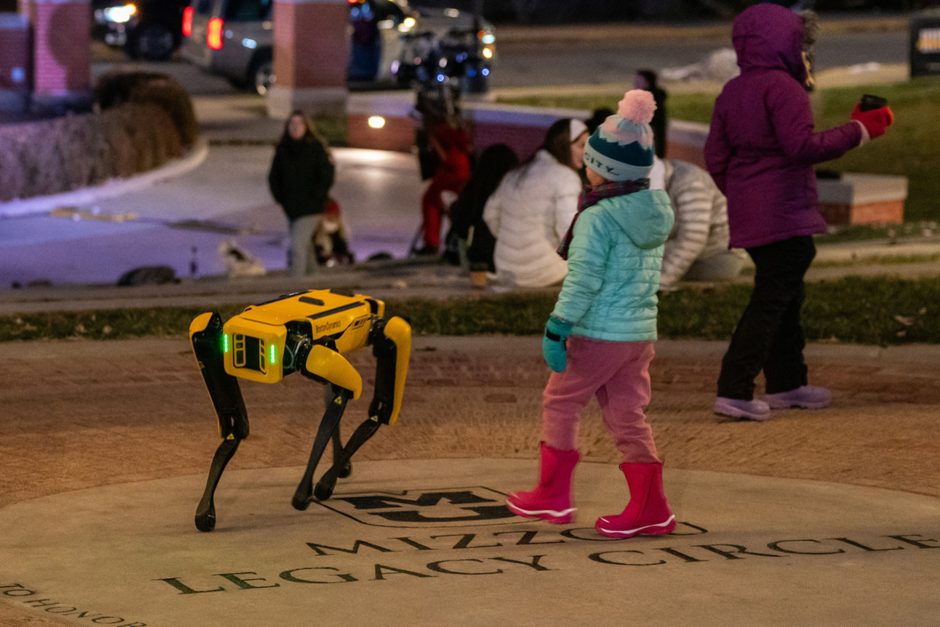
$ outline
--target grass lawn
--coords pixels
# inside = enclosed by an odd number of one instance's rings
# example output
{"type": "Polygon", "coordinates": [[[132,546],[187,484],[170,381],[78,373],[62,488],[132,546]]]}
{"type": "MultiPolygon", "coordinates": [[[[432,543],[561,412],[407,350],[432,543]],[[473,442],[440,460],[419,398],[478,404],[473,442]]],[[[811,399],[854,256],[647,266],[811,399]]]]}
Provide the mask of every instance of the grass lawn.
{"type": "MultiPolygon", "coordinates": [[[[804,331],[808,340],[883,345],[918,342],[940,344],[940,317],[936,314],[940,299],[940,278],[905,280],[894,278],[849,278],[808,284],[803,314],[804,331]]],[[[411,321],[415,335],[472,335],[481,334],[540,335],[557,296],[551,292],[523,293],[437,300],[429,299],[390,299],[386,302],[389,315],[403,315],[411,321]]],[[[190,321],[207,308],[176,308],[126,309],[91,312],[63,312],[0,316],[0,341],[82,338],[95,340],[140,337],[182,337],[186,334],[190,321]]],[[[748,300],[751,285],[726,285],[707,288],[691,287],[663,295],[660,300],[658,327],[661,338],[728,339],[748,300]]],[[[225,306],[218,311],[226,320],[242,310],[243,306],[225,306]]]]}
{"type": "MultiPolygon", "coordinates": [[[[906,175],[909,183],[909,194],[906,206],[905,221],[940,221],[940,175],[936,172],[940,161],[936,139],[940,134],[940,77],[924,77],[897,84],[865,85],[824,89],[817,96],[822,106],[816,122],[818,129],[830,128],[845,122],[861,94],[870,93],[887,97],[897,120],[886,136],[850,152],[839,160],[820,164],[821,168],[846,172],[906,175]]],[[[713,94],[671,94],[667,103],[670,118],[705,123],[710,120],[714,99],[713,94]]],[[[534,106],[563,107],[590,110],[603,106],[614,108],[617,100],[609,95],[586,95],[574,97],[544,97],[501,100],[508,103],[534,106]]]]}

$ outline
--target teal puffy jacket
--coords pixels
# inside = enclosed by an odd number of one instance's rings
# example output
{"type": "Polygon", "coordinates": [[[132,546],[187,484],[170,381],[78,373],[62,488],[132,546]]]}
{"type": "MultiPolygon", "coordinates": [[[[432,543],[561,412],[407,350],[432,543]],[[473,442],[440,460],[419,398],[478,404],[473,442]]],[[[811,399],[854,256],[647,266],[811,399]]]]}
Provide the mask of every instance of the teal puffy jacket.
{"type": "Polygon", "coordinates": [[[655,340],[657,336],[657,296],[664,246],[675,217],[668,196],[664,190],[645,190],[638,192],[604,199],[582,212],[577,219],[568,257],[568,271],[552,315],[573,324],[572,334],[608,341],[638,341],[655,340]]]}

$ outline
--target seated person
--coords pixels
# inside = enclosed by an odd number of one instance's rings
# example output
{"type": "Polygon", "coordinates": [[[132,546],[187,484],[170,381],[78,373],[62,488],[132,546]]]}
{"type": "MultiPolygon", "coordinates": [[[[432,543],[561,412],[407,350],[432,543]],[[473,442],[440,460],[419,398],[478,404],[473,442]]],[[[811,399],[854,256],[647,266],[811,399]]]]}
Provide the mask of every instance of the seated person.
{"type": "Polygon", "coordinates": [[[441,225],[443,216],[447,214],[449,208],[444,198],[444,192],[450,192],[457,196],[470,177],[473,151],[470,135],[462,126],[453,122],[440,122],[432,128],[429,137],[430,144],[437,156],[438,165],[421,199],[423,221],[422,226],[424,246],[414,251],[418,255],[437,255],[441,242],[441,225]]]}
{"type": "Polygon", "coordinates": [[[312,238],[318,264],[330,267],[340,264],[349,264],[354,263],[354,257],[349,247],[349,235],[342,218],[338,202],[333,197],[329,197],[324,211],[320,216],[312,238]]]}
{"type": "Polygon", "coordinates": [[[506,173],[518,165],[518,157],[511,147],[505,144],[495,144],[486,148],[480,155],[471,177],[450,209],[453,235],[457,240],[457,247],[459,254],[458,264],[468,266],[472,272],[495,272],[493,257],[495,239],[483,219],[484,206],[491,194],[496,190],[506,173]]]}
{"type": "Polygon", "coordinates": [[[674,225],[665,246],[659,289],[674,289],[680,280],[699,281],[725,281],[738,277],[743,265],[744,255],[742,251],[728,249],[729,233],[726,200],[707,171],[691,163],[679,160],[655,158],[650,178],[650,189],[665,189],[671,200],[675,213],[674,225]]]}
{"type": "Polygon", "coordinates": [[[507,287],[545,287],[561,283],[567,274],[567,263],[556,251],[576,214],[581,186],[578,170],[582,161],[588,134],[585,124],[581,120],[565,118],[557,121],[548,128],[541,148],[527,161],[507,173],[484,206],[483,219],[496,240],[493,256],[498,282],[507,287]]]}
{"type": "Polygon", "coordinates": [[[591,115],[585,122],[589,133],[593,133],[596,128],[602,124],[607,118],[615,113],[613,110],[607,107],[600,107],[593,110],[591,115]]]}

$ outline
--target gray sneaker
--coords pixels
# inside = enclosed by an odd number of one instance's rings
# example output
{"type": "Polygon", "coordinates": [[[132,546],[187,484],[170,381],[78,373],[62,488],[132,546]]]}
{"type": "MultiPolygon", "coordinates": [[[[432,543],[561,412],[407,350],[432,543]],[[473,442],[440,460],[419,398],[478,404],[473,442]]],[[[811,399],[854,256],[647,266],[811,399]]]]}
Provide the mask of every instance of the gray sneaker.
{"type": "Polygon", "coordinates": [[[758,421],[766,420],[771,417],[770,412],[770,406],[764,401],[755,399],[751,400],[735,399],[724,397],[717,397],[714,404],[713,409],[714,413],[721,415],[758,421]]]}
{"type": "Polygon", "coordinates": [[[831,404],[831,393],[828,389],[817,386],[805,385],[786,392],[771,394],[766,394],[763,398],[771,409],[797,408],[814,409],[819,409],[827,407],[831,404]]]}

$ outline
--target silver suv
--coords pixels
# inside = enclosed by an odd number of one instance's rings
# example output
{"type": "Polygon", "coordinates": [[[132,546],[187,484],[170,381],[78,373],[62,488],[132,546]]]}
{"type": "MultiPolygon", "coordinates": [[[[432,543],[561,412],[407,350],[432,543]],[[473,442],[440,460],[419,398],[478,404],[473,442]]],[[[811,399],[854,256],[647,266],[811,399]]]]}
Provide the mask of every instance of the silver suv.
{"type": "MultiPolygon", "coordinates": [[[[405,0],[348,0],[352,38],[348,78],[351,86],[391,84],[409,85],[431,54],[440,50],[440,43],[446,41],[450,47],[454,42],[466,49],[463,58],[473,60],[466,68],[468,74],[485,80],[495,60],[495,37],[492,25],[484,21],[477,24],[472,14],[451,9],[412,8],[405,0]]],[[[225,77],[236,86],[265,94],[274,80],[272,58],[273,42],[272,19],[272,0],[193,0],[183,13],[181,54],[183,58],[210,73],[225,77]]]]}

